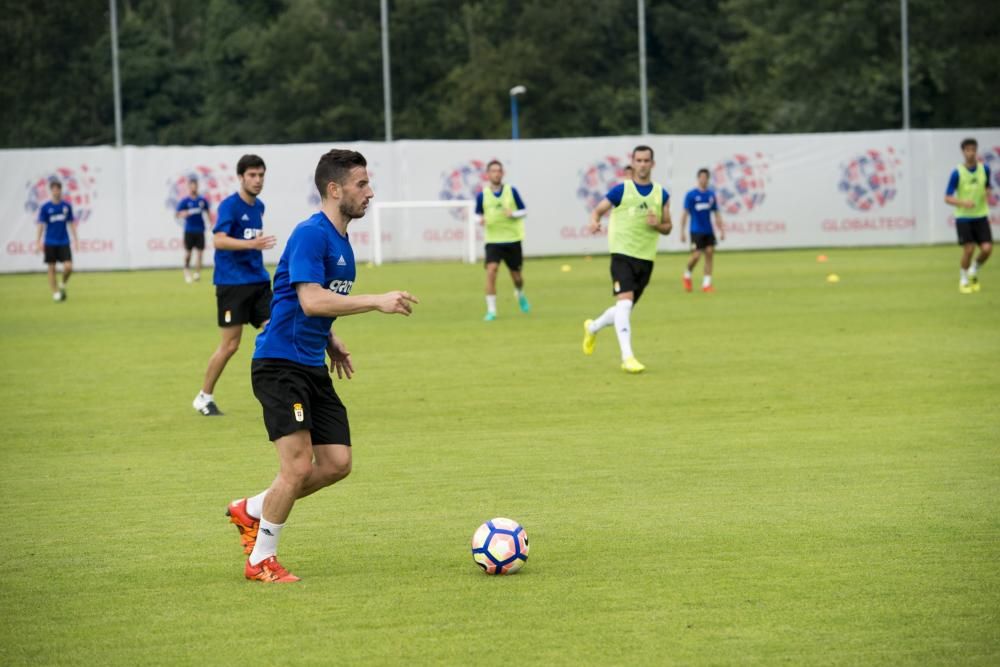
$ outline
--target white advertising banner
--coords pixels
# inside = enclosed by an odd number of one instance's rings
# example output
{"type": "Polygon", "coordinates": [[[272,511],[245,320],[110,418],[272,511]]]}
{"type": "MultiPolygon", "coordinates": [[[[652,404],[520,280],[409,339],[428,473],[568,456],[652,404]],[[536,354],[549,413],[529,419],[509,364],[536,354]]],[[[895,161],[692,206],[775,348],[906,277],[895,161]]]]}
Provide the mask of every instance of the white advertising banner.
{"type": "MultiPolygon", "coordinates": [[[[695,186],[697,169],[708,168],[727,233],[722,249],[898,245],[954,242],[954,216],[943,200],[949,175],[961,158],[959,142],[968,135],[978,139],[981,157],[992,171],[991,223],[1000,226],[1000,128],[793,135],[668,136],[502,141],[411,141],[338,144],[366,155],[377,201],[457,201],[473,199],[486,182],[486,164],[494,158],[505,164],[506,180],[517,188],[527,207],[525,254],[532,256],[606,253],[606,223],[598,236],[587,233],[588,213],[622,177],[633,147],[650,144],[656,154],[653,178],[668,190],[675,232],[661,240],[661,250],[683,250],[679,232],[685,194],[695,186]]],[[[174,211],[194,175],[214,214],[220,201],[237,190],[236,164],[241,154],[256,153],[266,161],[267,171],[263,193],[265,232],[278,236],[278,247],[265,253],[266,262],[275,263],[293,226],[317,209],[319,201],[312,172],[327,144],[261,146],[81,148],[0,151],[0,209],[4,213],[0,273],[44,270],[35,242],[37,210],[48,198],[48,180],[58,177],[79,221],[80,244],[73,259],[78,270],[176,267],[181,263],[183,228],[174,211]]],[[[446,209],[390,209],[380,218],[384,261],[420,259],[458,259],[467,256],[469,226],[461,207],[446,209]]],[[[360,262],[373,259],[372,215],[351,224],[351,238],[360,262]]],[[[211,233],[207,234],[206,262],[211,264],[211,233]]],[[[476,246],[483,238],[477,226],[476,246]]]]}

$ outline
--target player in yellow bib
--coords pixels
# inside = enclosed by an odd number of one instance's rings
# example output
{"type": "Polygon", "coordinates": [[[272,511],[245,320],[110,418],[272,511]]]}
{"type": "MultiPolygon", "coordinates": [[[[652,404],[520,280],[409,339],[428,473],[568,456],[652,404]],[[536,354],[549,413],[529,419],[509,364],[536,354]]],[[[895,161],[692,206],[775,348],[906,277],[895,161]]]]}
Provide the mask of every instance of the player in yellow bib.
{"type": "Polygon", "coordinates": [[[958,241],[962,248],[959,292],[966,294],[980,291],[979,271],[992,252],[992,237],[989,218],[988,193],[991,176],[989,168],[977,160],[978,146],[976,139],[969,138],[962,141],[961,145],[964,161],[952,172],[946,192],[945,202],[955,207],[954,217],[958,241]],[[972,261],[977,244],[979,248],[979,255],[972,261]]]}
{"type": "Polygon", "coordinates": [[[477,195],[476,212],[484,229],[485,244],[486,294],[487,312],[483,320],[492,322],[497,317],[496,298],[496,279],[501,260],[507,264],[515,290],[515,296],[522,312],[529,313],[530,305],[524,293],[524,282],[522,274],[523,254],[521,243],[524,239],[525,206],[516,188],[503,182],[504,172],[502,164],[494,159],[487,164],[488,185],[477,195]]]}
{"type": "Polygon", "coordinates": [[[632,350],[630,317],[634,304],[638,301],[649,282],[656,256],[659,237],[670,233],[672,226],[668,202],[669,194],[665,188],[651,180],[651,172],[655,165],[652,147],[641,145],[634,149],[631,157],[632,179],[614,187],[592,212],[590,218],[590,233],[598,233],[601,227],[601,217],[611,210],[608,235],[611,258],[611,275],[616,303],[595,319],[584,321],[583,353],[592,354],[596,344],[596,334],[602,328],[615,325],[622,358],[621,369],[629,373],[639,373],[646,369],[635,357],[632,350]]]}

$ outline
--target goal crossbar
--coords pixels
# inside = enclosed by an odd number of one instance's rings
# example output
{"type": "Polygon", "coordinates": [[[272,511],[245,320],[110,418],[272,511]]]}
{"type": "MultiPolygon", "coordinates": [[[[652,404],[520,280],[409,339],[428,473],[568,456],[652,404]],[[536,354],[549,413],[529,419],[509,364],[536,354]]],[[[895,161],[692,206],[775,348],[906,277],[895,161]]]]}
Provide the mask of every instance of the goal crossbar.
{"type": "Polygon", "coordinates": [[[378,266],[383,263],[382,241],[382,229],[381,210],[386,209],[420,209],[443,208],[449,209],[462,208],[466,210],[467,235],[468,243],[465,259],[467,263],[476,263],[476,233],[475,200],[444,200],[426,201],[404,201],[374,202],[373,207],[372,232],[373,236],[372,248],[374,264],[378,266]]]}

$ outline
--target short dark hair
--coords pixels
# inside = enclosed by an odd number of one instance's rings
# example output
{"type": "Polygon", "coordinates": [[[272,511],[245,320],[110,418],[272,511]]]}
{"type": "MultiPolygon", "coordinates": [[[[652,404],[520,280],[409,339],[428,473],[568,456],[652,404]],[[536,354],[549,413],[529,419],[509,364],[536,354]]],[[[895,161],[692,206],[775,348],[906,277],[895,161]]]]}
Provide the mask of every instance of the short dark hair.
{"type": "Polygon", "coordinates": [[[488,162],[486,166],[486,170],[489,170],[491,166],[495,164],[501,167],[502,170],[503,166],[502,164],[499,160],[494,158],[488,162]]]}
{"type": "Polygon", "coordinates": [[[246,154],[240,158],[237,164],[237,174],[241,177],[248,169],[257,168],[261,168],[266,170],[266,166],[263,160],[260,156],[252,154],[246,154]]]}
{"type": "Polygon", "coordinates": [[[978,143],[976,139],[972,138],[965,138],[961,143],[961,149],[963,150],[970,145],[978,147],[978,143]]]}
{"type": "Polygon", "coordinates": [[[193,183],[197,185],[199,181],[198,177],[195,175],[191,175],[187,178],[188,183],[193,183]]]}
{"type": "Polygon", "coordinates": [[[357,151],[342,149],[333,149],[322,155],[318,163],[315,172],[315,184],[322,199],[326,197],[326,187],[331,181],[343,185],[345,179],[352,169],[356,167],[367,167],[367,162],[363,155],[357,151]]]}
{"type": "Polygon", "coordinates": [[[638,145],[633,150],[633,155],[638,152],[642,152],[646,151],[650,152],[650,158],[654,160],[654,153],[653,149],[649,146],[645,145],[638,145]]]}
{"type": "Polygon", "coordinates": [[[710,176],[710,171],[706,168],[700,168],[697,173],[697,176],[700,176],[703,172],[706,176],[710,176]]]}
{"type": "Polygon", "coordinates": [[[62,188],[62,184],[58,179],[52,178],[54,179],[50,179],[48,184],[50,189],[54,187],[62,188]]]}

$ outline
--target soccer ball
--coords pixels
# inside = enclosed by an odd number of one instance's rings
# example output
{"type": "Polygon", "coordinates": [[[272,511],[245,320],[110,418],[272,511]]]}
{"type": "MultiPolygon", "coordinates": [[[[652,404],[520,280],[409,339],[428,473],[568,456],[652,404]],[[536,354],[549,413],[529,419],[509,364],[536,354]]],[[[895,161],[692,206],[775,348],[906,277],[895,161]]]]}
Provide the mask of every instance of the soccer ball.
{"type": "Polygon", "coordinates": [[[515,521],[507,518],[495,518],[481,525],[475,532],[472,538],[472,555],[475,562],[488,574],[502,575],[515,573],[522,568],[527,559],[529,550],[528,537],[523,527],[515,521]]]}

